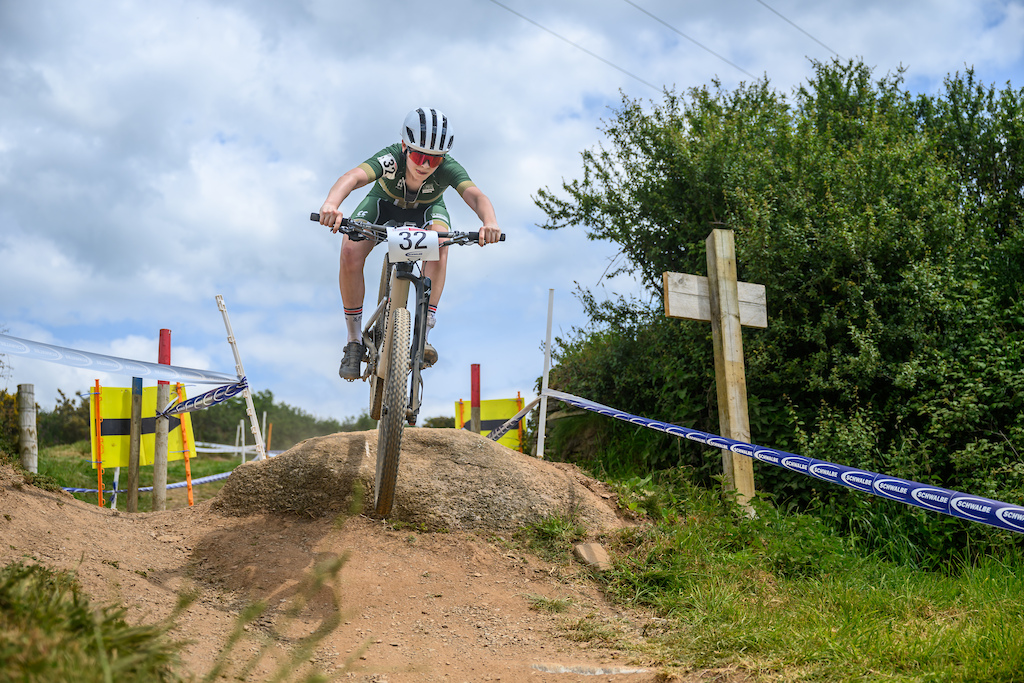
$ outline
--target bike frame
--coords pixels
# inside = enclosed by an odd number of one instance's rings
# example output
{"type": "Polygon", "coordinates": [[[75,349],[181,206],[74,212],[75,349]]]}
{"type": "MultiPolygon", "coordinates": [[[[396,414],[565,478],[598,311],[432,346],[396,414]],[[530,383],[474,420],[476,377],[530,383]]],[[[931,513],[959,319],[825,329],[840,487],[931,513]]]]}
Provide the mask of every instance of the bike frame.
{"type": "Polygon", "coordinates": [[[410,290],[414,290],[412,344],[410,359],[412,380],[410,384],[409,398],[405,419],[411,424],[415,424],[421,404],[423,383],[421,374],[426,335],[426,321],[431,291],[430,278],[417,274],[413,262],[390,263],[387,259],[382,273],[381,296],[377,308],[368,320],[363,331],[363,338],[370,357],[364,377],[370,378],[372,402],[378,392],[377,383],[385,381],[389,372],[388,361],[393,335],[386,323],[386,317],[395,307],[408,308],[410,290]],[[376,325],[385,325],[385,333],[379,349],[375,346],[372,331],[376,325]]]}

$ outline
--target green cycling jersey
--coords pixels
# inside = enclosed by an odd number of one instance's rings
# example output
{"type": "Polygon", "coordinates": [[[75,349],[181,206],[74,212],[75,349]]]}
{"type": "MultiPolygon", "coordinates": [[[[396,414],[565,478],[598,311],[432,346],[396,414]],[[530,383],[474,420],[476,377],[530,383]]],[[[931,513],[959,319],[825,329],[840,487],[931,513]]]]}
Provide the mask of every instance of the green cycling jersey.
{"type": "Polygon", "coordinates": [[[402,143],[396,143],[383,149],[360,165],[374,183],[365,200],[385,200],[402,209],[416,209],[426,204],[443,203],[442,195],[447,188],[453,187],[462,195],[467,189],[475,185],[462,165],[449,155],[445,157],[441,164],[423,183],[417,191],[413,191],[406,187],[406,157],[402,152],[402,143]]]}

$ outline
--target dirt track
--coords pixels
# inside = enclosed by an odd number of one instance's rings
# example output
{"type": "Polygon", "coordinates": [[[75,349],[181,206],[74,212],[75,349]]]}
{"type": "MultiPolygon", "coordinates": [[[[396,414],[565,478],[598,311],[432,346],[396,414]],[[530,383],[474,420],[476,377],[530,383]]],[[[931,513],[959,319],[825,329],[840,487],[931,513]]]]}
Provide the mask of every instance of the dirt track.
{"type": "Polygon", "coordinates": [[[643,615],[623,612],[610,605],[588,579],[590,571],[570,560],[551,565],[515,548],[509,530],[476,529],[426,533],[409,524],[398,530],[364,516],[311,518],[273,512],[228,514],[208,502],[189,509],[132,515],[104,510],[69,497],[19,485],[18,476],[6,468],[0,472],[0,524],[4,537],[0,562],[29,559],[54,567],[75,570],[84,589],[99,602],[119,600],[128,605],[130,621],[154,621],[169,614],[181,589],[198,588],[200,597],[179,620],[179,633],[193,642],[185,650],[186,668],[201,675],[209,669],[243,605],[258,598],[269,601],[271,613],[256,623],[233,660],[241,664],[256,648],[260,634],[285,629],[269,658],[248,680],[263,680],[299,636],[313,631],[330,609],[327,593],[320,594],[292,625],[284,627],[284,610],[302,577],[321,559],[349,553],[341,575],[342,624],[318,647],[311,664],[346,681],[654,681],[663,679],[628,647],[651,621],[643,615]],[[569,607],[562,614],[533,609],[543,597],[569,607]],[[602,648],[602,635],[616,635],[616,647],[602,648]]]}

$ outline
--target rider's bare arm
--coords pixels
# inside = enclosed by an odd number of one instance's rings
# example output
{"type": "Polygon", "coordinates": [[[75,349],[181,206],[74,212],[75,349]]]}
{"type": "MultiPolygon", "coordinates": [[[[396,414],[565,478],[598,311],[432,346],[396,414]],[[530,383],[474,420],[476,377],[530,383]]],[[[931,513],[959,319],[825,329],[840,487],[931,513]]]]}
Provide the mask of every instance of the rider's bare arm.
{"type": "Polygon", "coordinates": [[[337,232],[340,227],[343,214],[340,210],[340,206],[351,192],[368,184],[373,181],[361,165],[345,173],[334,183],[320,211],[320,224],[333,228],[331,232],[337,232]]]}
{"type": "Polygon", "coordinates": [[[492,203],[489,199],[479,188],[474,185],[466,189],[462,195],[463,200],[476,214],[481,222],[479,241],[481,245],[498,242],[501,236],[501,232],[492,203]]]}

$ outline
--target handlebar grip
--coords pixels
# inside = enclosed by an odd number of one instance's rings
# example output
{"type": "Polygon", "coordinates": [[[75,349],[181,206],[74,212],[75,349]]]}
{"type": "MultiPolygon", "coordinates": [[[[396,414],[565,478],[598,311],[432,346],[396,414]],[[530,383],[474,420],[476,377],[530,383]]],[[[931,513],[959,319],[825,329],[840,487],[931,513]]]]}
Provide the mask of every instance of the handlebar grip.
{"type": "MultiPolygon", "coordinates": [[[[468,236],[471,242],[479,242],[479,231],[475,232],[470,232],[466,233],[468,236]]],[[[500,236],[499,241],[505,242],[506,236],[503,232],[500,236]]]]}
{"type": "MultiPolygon", "coordinates": [[[[310,214],[310,221],[317,222],[319,223],[320,219],[320,214],[315,212],[310,214]]],[[[341,222],[341,226],[346,227],[351,227],[351,224],[348,218],[342,218],[341,222]]]]}

